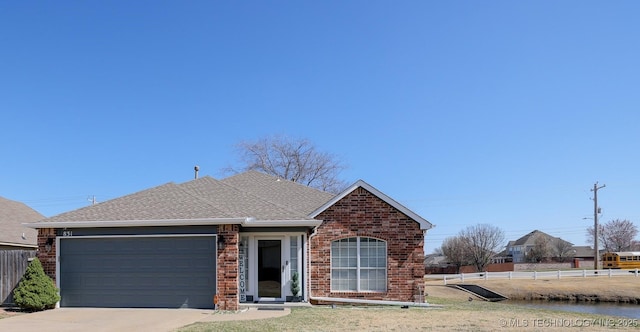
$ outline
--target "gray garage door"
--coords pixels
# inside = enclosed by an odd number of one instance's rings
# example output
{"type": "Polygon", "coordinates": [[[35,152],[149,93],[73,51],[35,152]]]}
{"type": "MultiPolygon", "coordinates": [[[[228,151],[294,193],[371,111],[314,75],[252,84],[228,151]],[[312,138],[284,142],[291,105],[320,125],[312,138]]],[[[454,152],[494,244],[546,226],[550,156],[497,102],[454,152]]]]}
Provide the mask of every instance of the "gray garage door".
{"type": "Polygon", "coordinates": [[[60,239],[60,277],[61,307],[124,307],[189,308],[213,308],[213,298],[216,287],[215,237],[117,237],[95,238],[76,238],[60,239]]]}

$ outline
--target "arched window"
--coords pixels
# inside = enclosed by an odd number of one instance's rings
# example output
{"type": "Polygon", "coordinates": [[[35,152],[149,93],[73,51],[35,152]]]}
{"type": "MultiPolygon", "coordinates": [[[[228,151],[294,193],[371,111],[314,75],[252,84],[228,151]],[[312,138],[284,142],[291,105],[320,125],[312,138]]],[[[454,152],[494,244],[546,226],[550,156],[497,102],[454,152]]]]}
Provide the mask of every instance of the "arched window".
{"type": "Polygon", "coordinates": [[[366,237],[352,237],[333,241],[331,247],[331,291],[345,291],[364,292],[369,291],[378,292],[382,292],[386,291],[387,283],[387,246],[385,241],[366,237]]]}

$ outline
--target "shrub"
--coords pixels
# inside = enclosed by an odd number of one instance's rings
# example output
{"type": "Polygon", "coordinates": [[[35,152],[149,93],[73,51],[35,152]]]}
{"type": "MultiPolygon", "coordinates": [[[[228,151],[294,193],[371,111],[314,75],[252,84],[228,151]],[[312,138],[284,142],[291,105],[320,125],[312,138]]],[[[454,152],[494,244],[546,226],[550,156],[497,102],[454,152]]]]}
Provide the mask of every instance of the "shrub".
{"type": "Polygon", "coordinates": [[[54,308],[56,303],[60,300],[60,296],[58,295],[58,291],[53,282],[44,272],[42,265],[38,259],[34,258],[27,268],[25,273],[20,282],[14,291],[14,301],[21,309],[33,311],[37,311],[54,308]]]}
{"type": "Polygon", "coordinates": [[[298,296],[298,295],[300,291],[299,279],[299,275],[297,271],[294,271],[291,278],[291,291],[293,296],[298,296]]]}

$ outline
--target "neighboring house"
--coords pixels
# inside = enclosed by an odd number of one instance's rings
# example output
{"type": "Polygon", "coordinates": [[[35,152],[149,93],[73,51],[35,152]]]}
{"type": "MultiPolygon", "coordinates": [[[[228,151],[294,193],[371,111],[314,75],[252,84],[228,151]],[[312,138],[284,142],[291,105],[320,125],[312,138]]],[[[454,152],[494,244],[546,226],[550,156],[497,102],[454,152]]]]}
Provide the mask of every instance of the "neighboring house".
{"type": "Polygon", "coordinates": [[[552,257],[565,257],[572,256],[572,244],[569,242],[557,237],[554,237],[538,230],[534,230],[526,235],[514,241],[509,241],[505,252],[508,256],[512,257],[513,262],[516,263],[526,262],[528,257],[541,246],[544,245],[546,254],[542,256],[549,258],[552,257]]]}
{"type": "Polygon", "coordinates": [[[38,232],[34,229],[26,227],[22,224],[33,222],[44,219],[44,216],[22,203],[4,198],[0,197],[0,306],[5,305],[9,306],[13,304],[13,290],[22,277],[29,263],[29,259],[35,257],[37,246],[37,238],[38,232]]]}
{"type": "Polygon", "coordinates": [[[27,250],[35,250],[37,247],[37,236],[38,232],[34,229],[24,226],[23,223],[35,222],[46,218],[36,211],[24,204],[19,202],[0,197],[0,250],[10,250],[14,249],[27,250]]]}
{"type": "Polygon", "coordinates": [[[262,301],[288,301],[293,295],[290,289],[291,275],[300,274],[302,300],[318,303],[331,303],[353,299],[366,300],[413,301],[423,284],[424,271],[423,258],[424,235],[432,226],[429,222],[363,181],[358,181],[340,194],[334,195],[258,172],[251,171],[220,180],[204,177],[180,184],[170,183],[59,215],[29,226],[39,229],[39,257],[48,275],[55,279],[61,294],[60,306],[127,307],[177,307],[212,308],[215,301],[221,310],[237,310],[240,304],[262,301]]]}
{"type": "Polygon", "coordinates": [[[428,254],[430,255],[425,255],[424,263],[425,267],[441,268],[446,267],[450,264],[449,263],[445,255],[439,254],[428,254]]]}
{"type": "Polygon", "coordinates": [[[589,246],[574,246],[571,248],[572,252],[572,256],[577,259],[589,260],[593,260],[594,258],[594,252],[595,252],[593,248],[589,246]]]}

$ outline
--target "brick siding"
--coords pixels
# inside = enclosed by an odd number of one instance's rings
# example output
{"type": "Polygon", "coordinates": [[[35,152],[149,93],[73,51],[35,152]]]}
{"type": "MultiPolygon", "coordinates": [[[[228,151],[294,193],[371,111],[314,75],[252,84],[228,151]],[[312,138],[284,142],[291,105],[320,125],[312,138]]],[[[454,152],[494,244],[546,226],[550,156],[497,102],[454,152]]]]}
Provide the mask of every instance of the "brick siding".
{"type": "Polygon", "coordinates": [[[324,222],[318,227],[316,235],[311,238],[310,245],[310,291],[312,296],[323,297],[335,297],[377,300],[408,301],[412,302],[418,300],[416,297],[424,286],[424,237],[418,222],[415,221],[363,188],[358,188],[316,217],[324,222]],[[387,241],[387,292],[331,292],[331,241],[356,236],[365,236],[387,241]]]}
{"type": "Polygon", "coordinates": [[[238,259],[239,225],[222,225],[218,227],[218,235],[223,237],[224,241],[223,245],[218,247],[217,270],[217,290],[218,304],[217,308],[221,310],[239,310],[239,264],[238,259]]]}
{"type": "Polygon", "coordinates": [[[38,237],[37,242],[38,248],[36,257],[39,259],[43,267],[45,274],[52,278],[55,283],[56,279],[56,254],[57,250],[56,245],[56,229],[46,228],[44,229],[38,229],[38,237]],[[46,243],[49,238],[53,238],[53,242],[49,251],[46,250],[46,243]]]}

